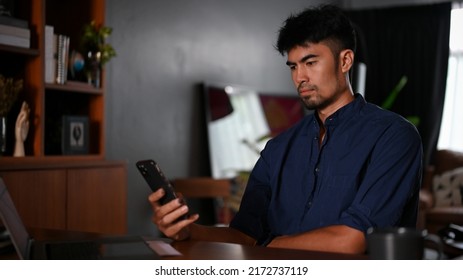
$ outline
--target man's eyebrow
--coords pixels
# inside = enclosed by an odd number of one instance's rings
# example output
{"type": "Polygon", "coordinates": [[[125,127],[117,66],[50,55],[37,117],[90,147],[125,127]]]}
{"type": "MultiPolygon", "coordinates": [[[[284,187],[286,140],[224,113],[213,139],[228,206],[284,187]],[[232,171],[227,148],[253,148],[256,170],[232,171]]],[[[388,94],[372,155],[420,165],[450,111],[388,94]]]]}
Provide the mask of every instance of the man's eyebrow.
{"type": "MultiPolygon", "coordinates": [[[[318,55],[313,54],[309,54],[303,57],[299,60],[299,63],[302,63],[312,58],[318,57],[318,55]]],[[[295,65],[296,63],[297,62],[293,62],[288,60],[286,63],[287,66],[295,65]]]]}

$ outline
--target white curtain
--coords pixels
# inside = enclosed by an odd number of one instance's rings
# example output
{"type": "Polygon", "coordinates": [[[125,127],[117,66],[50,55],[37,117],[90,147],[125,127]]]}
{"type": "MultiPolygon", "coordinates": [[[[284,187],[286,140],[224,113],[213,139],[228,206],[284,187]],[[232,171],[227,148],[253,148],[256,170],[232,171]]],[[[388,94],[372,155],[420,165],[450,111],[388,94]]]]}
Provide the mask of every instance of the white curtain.
{"type": "Polygon", "coordinates": [[[450,44],[449,42],[450,50],[447,83],[442,123],[438,143],[438,149],[449,149],[463,152],[463,108],[462,110],[463,102],[463,32],[462,28],[463,24],[463,3],[455,3],[452,10],[451,17],[450,44]]]}

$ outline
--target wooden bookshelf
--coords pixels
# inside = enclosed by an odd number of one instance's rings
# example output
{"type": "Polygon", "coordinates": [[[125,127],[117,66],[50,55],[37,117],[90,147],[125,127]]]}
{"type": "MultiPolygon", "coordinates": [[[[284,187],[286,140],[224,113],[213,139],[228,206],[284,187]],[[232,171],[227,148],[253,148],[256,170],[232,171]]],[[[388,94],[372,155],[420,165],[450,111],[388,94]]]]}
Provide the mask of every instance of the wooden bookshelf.
{"type": "Polygon", "coordinates": [[[93,21],[99,24],[104,24],[105,0],[72,0],[68,1],[50,0],[16,0],[14,6],[14,13],[15,17],[28,22],[31,33],[31,48],[24,48],[5,45],[0,45],[0,74],[9,77],[22,78],[24,82],[24,89],[7,117],[7,149],[3,157],[11,156],[14,148],[14,128],[15,120],[23,100],[27,101],[31,109],[31,126],[25,146],[27,156],[42,157],[62,155],[60,139],[56,139],[61,129],[61,116],[66,115],[79,115],[88,117],[90,125],[89,151],[88,156],[92,158],[96,156],[104,157],[104,98],[105,94],[104,79],[104,73],[102,73],[102,88],[96,88],[83,81],[74,81],[69,79],[65,84],[48,84],[44,83],[45,71],[45,25],[50,25],[54,27],[54,33],[70,36],[70,50],[79,50],[79,42],[83,26],[93,21]]]}
{"type": "Polygon", "coordinates": [[[14,0],[14,17],[27,22],[31,31],[30,49],[0,44],[0,74],[9,77],[21,78],[24,82],[24,88],[7,117],[7,148],[5,153],[0,156],[0,176],[4,179],[27,226],[111,233],[124,233],[126,229],[126,163],[122,161],[106,161],[105,156],[104,106],[106,93],[103,70],[101,74],[101,88],[96,88],[81,80],[71,80],[70,76],[65,84],[45,83],[45,25],[53,25],[55,34],[62,34],[70,37],[70,50],[79,50],[79,42],[83,26],[93,21],[99,24],[104,24],[105,16],[105,0],[14,0]],[[62,120],[65,115],[84,116],[88,118],[89,135],[88,152],[77,155],[69,155],[62,152],[62,120]],[[27,101],[31,109],[29,133],[25,143],[26,157],[13,157],[15,121],[23,101],[27,101]]]}

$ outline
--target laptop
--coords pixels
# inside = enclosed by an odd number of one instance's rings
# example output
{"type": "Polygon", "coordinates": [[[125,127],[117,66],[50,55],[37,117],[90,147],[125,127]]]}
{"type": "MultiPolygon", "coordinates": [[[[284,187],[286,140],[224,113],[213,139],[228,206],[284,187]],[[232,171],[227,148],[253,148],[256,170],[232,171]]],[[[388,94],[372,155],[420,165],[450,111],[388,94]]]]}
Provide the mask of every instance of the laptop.
{"type": "MultiPolygon", "coordinates": [[[[163,255],[170,245],[160,240],[153,240],[153,238],[138,236],[129,236],[105,237],[92,239],[41,241],[34,240],[29,234],[18,213],[2,178],[0,178],[0,217],[5,227],[9,232],[10,238],[20,259],[62,259],[66,260],[81,259],[87,260],[100,259],[159,259],[163,255]]],[[[179,252],[174,252],[173,255],[179,252]]]]}

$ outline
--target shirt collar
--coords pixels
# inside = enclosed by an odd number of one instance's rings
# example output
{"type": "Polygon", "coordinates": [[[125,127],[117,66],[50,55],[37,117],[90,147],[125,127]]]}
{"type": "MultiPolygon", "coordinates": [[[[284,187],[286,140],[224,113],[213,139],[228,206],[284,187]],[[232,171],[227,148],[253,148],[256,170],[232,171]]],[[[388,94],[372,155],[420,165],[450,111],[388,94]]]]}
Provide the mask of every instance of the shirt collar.
{"type": "MultiPolygon", "coordinates": [[[[334,113],[325,119],[325,126],[334,126],[342,122],[347,119],[351,119],[366,103],[366,102],[362,95],[358,94],[353,95],[355,99],[351,102],[339,109],[334,113]]],[[[317,119],[319,120],[318,116],[319,115],[315,114],[317,119]]]]}

